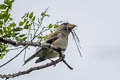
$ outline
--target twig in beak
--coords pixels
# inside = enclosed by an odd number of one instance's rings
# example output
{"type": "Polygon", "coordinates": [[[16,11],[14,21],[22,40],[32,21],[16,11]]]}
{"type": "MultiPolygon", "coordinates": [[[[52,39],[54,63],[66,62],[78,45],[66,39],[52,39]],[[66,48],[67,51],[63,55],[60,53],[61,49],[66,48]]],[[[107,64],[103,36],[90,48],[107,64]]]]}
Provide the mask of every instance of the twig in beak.
{"type": "Polygon", "coordinates": [[[74,30],[71,32],[74,40],[76,44],[78,51],[79,52],[81,57],[82,57],[82,55],[80,49],[80,43],[79,45],[80,41],[77,35],[74,31],[74,30]]]}

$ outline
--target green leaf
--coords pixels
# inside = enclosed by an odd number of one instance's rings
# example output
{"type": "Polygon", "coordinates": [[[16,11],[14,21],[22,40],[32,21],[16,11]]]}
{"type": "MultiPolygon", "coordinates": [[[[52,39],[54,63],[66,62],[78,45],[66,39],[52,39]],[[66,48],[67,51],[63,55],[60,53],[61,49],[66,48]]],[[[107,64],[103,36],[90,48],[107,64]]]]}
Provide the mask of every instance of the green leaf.
{"type": "Polygon", "coordinates": [[[16,25],[14,22],[10,24],[9,27],[15,27],[16,25]]]}
{"type": "Polygon", "coordinates": [[[52,35],[54,31],[51,30],[52,31],[50,31],[52,35]]]}
{"type": "Polygon", "coordinates": [[[7,28],[5,27],[3,27],[4,32],[7,32],[7,28]]]}
{"type": "Polygon", "coordinates": [[[15,38],[18,42],[20,40],[19,37],[15,37],[15,38]]]}
{"type": "Polygon", "coordinates": [[[12,21],[13,20],[10,16],[9,20],[12,21]]]}
{"type": "Polygon", "coordinates": [[[28,20],[24,18],[24,23],[28,20]]]}
{"type": "Polygon", "coordinates": [[[2,59],[4,57],[5,53],[6,52],[2,52],[0,55],[0,59],[2,59]]]}
{"type": "Polygon", "coordinates": [[[3,34],[3,30],[1,28],[0,30],[0,35],[2,35],[3,34]]]}
{"type": "Polygon", "coordinates": [[[10,14],[7,14],[4,19],[4,22],[7,22],[10,16],[10,14]]]}
{"type": "Polygon", "coordinates": [[[25,41],[27,38],[28,37],[25,37],[21,40],[25,41]]]}
{"type": "Polygon", "coordinates": [[[24,28],[17,27],[12,30],[14,31],[22,31],[23,29],[24,28]]]}
{"type": "Polygon", "coordinates": [[[29,15],[29,11],[27,14],[26,12],[26,17],[30,16],[29,15]]]}
{"type": "Polygon", "coordinates": [[[14,27],[17,25],[13,22],[12,25],[14,27]]]}
{"type": "Polygon", "coordinates": [[[50,35],[47,35],[43,37],[45,38],[43,39],[47,39],[50,35]]]}
{"type": "Polygon", "coordinates": [[[46,15],[46,11],[44,12],[42,12],[41,15],[43,17],[47,16],[48,17],[51,15],[47,14],[46,15]]]}
{"type": "Polygon", "coordinates": [[[11,26],[7,27],[8,30],[11,34],[11,27],[9,27],[11,26]]]}
{"type": "Polygon", "coordinates": [[[0,19],[4,19],[4,15],[2,14],[0,14],[0,19]]]}
{"type": "Polygon", "coordinates": [[[30,25],[29,26],[29,21],[26,21],[24,28],[24,29],[28,29],[30,25]]]}
{"type": "Polygon", "coordinates": [[[4,3],[7,4],[7,8],[8,6],[7,11],[11,10],[12,6],[12,3],[15,1],[13,0],[4,0],[4,3]]]}
{"type": "Polygon", "coordinates": [[[56,29],[60,26],[56,25],[55,24],[54,29],[56,29]]]}
{"type": "Polygon", "coordinates": [[[8,38],[8,35],[4,34],[6,35],[2,35],[2,38],[8,38]]]}
{"type": "Polygon", "coordinates": [[[53,25],[51,24],[50,23],[48,27],[49,29],[52,28],[53,25]]]}
{"type": "Polygon", "coordinates": [[[32,19],[32,21],[35,21],[35,17],[36,19],[35,15],[32,19]]]}
{"type": "Polygon", "coordinates": [[[0,25],[4,24],[3,23],[3,21],[0,21],[0,25]]]}
{"type": "Polygon", "coordinates": [[[29,21],[26,21],[25,25],[28,25],[29,21]]]}
{"type": "Polygon", "coordinates": [[[29,29],[32,25],[33,24],[28,24],[29,29]]]}
{"type": "Polygon", "coordinates": [[[43,12],[42,11],[41,16],[45,16],[47,15],[43,12]]]}
{"type": "Polygon", "coordinates": [[[22,19],[24,19],[26,17],[27,13],[25,13],[23,17],[22,15],[22,19]]]}
{"type": "Polygon", "coordinates": [[[12,33],[11,35],[12,37],[16,37],[19,33],[12,33]]]}
{"type": "Polygon", "coordinates": [[[29,27],[30,26],[26,25],[25,24],[24,29],[28,29],[29,27]]]}
{"type": "Polygon", "coordinates": [[[6,4],[9,4],[11,2],[8,0],[4,0],[5,5],[6,4]]]}
{"type": "Polygon", "coordinates": [[[5,15],[9,13],[6,11],[1,11],[1,14],[5,14],[5,15]]]}
{"type": "Polygon", "coordinates": [[[33,12],[31,12],[29,16],[30,20],[33,16],[33,12]]]}
{"type": "Polygon", "coordinates": [[[21,21],[20,23],[19,21],[19,26],[21,26],[25,23],[21,21]]]}
{"type": "Polygon", "coordinates": [[[25,35],[26,34],[23,34],[19,35],[19,37],[24,37],[25,35]]]}
{"type": "Polygon", "coordinates": [[[0,4],[0,9],[6,9],[8,7],[6,5],[2,4],[0,4]]]}

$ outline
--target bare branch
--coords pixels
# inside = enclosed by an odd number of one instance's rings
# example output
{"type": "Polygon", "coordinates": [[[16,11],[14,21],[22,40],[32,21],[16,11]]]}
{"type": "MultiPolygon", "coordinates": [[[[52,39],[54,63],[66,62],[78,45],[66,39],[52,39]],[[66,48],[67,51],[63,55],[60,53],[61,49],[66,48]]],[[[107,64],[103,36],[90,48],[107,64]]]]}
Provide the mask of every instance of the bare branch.
{"type": "Polygon", "coordinates": [[[45,68],[50,66],[55,65],[60,62],[63,61],[63,63],[65,63],[69,69],[73,70],[73,69],[64,59],[65,55],[64,55],[60,52],[65,49],[62,49],[58,47],[51,45],[47,43],[42,43],[42,44],[38,42],[29,42],[31,41],[27,42],[29,41],[19,42],[13,41],[9,39],[6,39],[0,38],[0,41],[4,43],[9,44],[16,46],[21,46],[19,45],[25,46],[25,48],[22,50],[14,57],[5,63],[0,66],[1,67],[5,66],[7,64],[13,60],[15,58],[25,49],[26,49],[26,47],[31,46],[38,46],[42,48],[46,47],[51,48],[58,52],[60,54],[60,58],[53,62],[43,65],[35,67],[31,67],[30,69],[16,73],[12,74],[7,74],[9,75],[3,74],[5,75],[0,74],[0,78],[3,78],[1,79],[6,78],[7,79],[16,77],[22,75],[27,74],[35,70],[37,70],[45,68]]]}
{"type": "Polygon", "coordinates": [[[0,37],[0,42],[7,44],[10,44],[17,47],[18,46],[22,46],[20,45],[25,46],[25,45],[32,46],[40,46],[40,43],[38,42],[26,41],[22,42],[18,41],[14,41],[10,39],[5,39],[0,37]]]}
{"type": "Polygon", "coordinates": [[[22,42],[18,41],[14,41],[9,39],[4,39],[0,37],[0,41],[4,43],[13,45],[14,46],[21,46],[19,45],[26,46],[32,46],[36,47],[34,46],[44,47],[48,47],[58,51],[63,50],[65,50],[51,45],[47,43],[42,43],[42,44],[38,42],[26,41],[22,42]]]}
{"type": "Polygon", "coordinates": [[[8,74],[3,74],[5,75],[0,74],[0,78],[4,79],[5,77],[7,79],[17,77],[23,75],[28,74],[33,71],[38,70],[49,67],[53,65],[55,65],[60,62],[63,61],[68,65],[66,66],[69,66],[68,68],[72,70],[73,68],[70,67],[66,61],[64,60],[65,56],[64,54],[63,56],[56,60],[56,61],[49,63],[48,63],[44,65],[33,67],[30,68],[26,70],[17,72],[18,73],[8,74]]]}

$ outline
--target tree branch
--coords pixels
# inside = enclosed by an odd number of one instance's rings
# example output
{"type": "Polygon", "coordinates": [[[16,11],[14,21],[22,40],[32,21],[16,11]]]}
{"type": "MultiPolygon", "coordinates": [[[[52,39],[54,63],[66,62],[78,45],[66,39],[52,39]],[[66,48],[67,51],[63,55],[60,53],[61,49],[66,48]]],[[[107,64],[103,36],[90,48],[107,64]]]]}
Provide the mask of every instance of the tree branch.
{"type": "Polygon", "coordinates": [[[5,39],[0,37],[0,42],[2,42],[6,44],[10,44],[17,47],[18,46],[22,46],[20,45],[25,46],[32,46],[36,47],[34,46],[44,47],[48,47],[53,49],[57,51],[63,50],[65,50],[51,45],[47,43],[43,43],[41,44],[40,42],[36,42],[26,41],[22,42],[18,41],[14,41],[10,39],[5,39]]]}
{"type": "Polygon", "coordinates": [[[66,61],[64,60],[65,56],[64,54],[63,56],[53,62],[45,64],[40,66],[32,67],[26,70],[17,72],[18,73],[8,74],[3,74],[5,75],[0,74],[0,78],[4,79],[5,77],[7,79],[17,77],[23,75],[28,74],[33,71],[38,70],[49,67],[53,65],[55,65],[60,62],[63,61],[65,61],[66,64],[68,64],[66,65],[70,67],[67,67],[72,70],[74,68],[71,69],[71,68],[66,61]]]}
{"type": "Polygon", "coordinates": [[[49,63],[48,63],[44,65],[33,67],[30,68],[24,71],[16,72],[18,73],[8,74],[3,74],[5,75],[0,74],[0,78],[4,79],[5,77],[7,79],[16,77],[22,75],[27,74],[33,71],[45,68],[49,67],[53,65],[55,65],[60,62],[62,61],[62,62],[66,64],[66,65],[69,69],[73,70],[73,68],[64,60],[65,56],[66,55],[64,55],[60,52],[65,49],[62,49],[58,47],[51,45],[47,43],[42,43],[42,44],[38,42],[33,42],[27,41],[21,42],[13,41],[9,39],[6,39],[0,38],[0,41],[6,44],[10,44],[14,46],[18,46],[23,45],[21,46],[26,46],[22,51],[13,58],[11,59],[7,62],[0,66],[1,67],[5,66],[7,64],[15,58],[28,46],[38,46],[42,48],[46,47],[51,48],[56,51],[60,54],[60,58],[53,62],[49,63]]]}
{"type": "Polygon", "coordinates": [[[1,67],[5,66],[7,64],[17,57],[18,56],[19,56],[21,52],[27,48],[29,46],[38,46],[42,48],[46,47],[51,48],[58,52],[63,51],[61,50],[65,50],[66,49],[62,49],[58,47],[51,45],[47,43],[42,43],[42,44],[38,42],[32,42],[28,41],[22,42],[16,42],[9,39],[6,39],[0,38],[0,41],[6,43],[16,46],[20,45],[18,46],[23,45],[23,46],[26,45],[25,48],[24,48],[15,56],[8,61],[1,65],[0,66],[1,67]]]}
{"type": "Polygon", "coordinates": [[[14,41],[10,39],[5,39],[0,37],[0,42],[7,44],[10,44],[17,47],[18,46],[22,46],[20,45],[25,46],[25,45],[32,46],[40,46],[40,43],[38,42],[26,41],[22,42],[18,41],[14,41]]]}

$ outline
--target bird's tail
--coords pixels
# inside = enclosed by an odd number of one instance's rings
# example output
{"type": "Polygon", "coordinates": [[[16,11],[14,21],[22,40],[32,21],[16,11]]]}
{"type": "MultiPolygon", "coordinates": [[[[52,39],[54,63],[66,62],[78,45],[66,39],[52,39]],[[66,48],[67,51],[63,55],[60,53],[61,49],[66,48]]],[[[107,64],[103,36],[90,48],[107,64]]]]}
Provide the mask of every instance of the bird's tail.
{"type": "Polygon", "coordinates": [[[47,59],[42,58],[39,58],[34,62],[37,63],[41,62],[47,59]]]}
{"type": "Polygon", "coordinates": [[[23,65],[23,66],[30,61],[35,57],[36,57],[36,54],[34,54],[26,60],[25,61],[23,65]]]}
{"type": "Polygon", "coordinates": [[[40,47],[36,52],[35,54],[34,54],[26,60],[25,61],[23,65],[23,66],[30,61],[37,56],[42,49],[40,47]]]}

